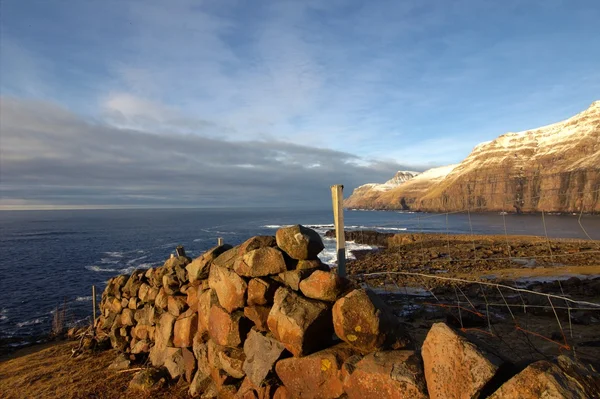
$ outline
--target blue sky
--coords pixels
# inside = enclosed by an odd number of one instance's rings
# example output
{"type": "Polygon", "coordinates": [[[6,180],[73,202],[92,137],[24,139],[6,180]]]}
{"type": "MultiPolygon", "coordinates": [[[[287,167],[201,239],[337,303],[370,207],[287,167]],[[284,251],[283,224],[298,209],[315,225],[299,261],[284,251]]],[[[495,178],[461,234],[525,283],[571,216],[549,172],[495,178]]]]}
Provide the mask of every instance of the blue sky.
{"type": "MultiPolygon", "coordinates": [[[[509,131],[519,131],[559,121],[585,109],[592,101],[600,99],[600,1],[537,1],[269,1],[71,1],[1,1],[0,86],[6,116],[9,109],[15,117],[3,127],[3,135],[16,126],[46,124],[44,136],[67,131],[62,123],[76,120],[95,137],[134,133],[147,146],[143,137],[206,140],[237,145],[248,143],[278,143],[287,149],[276,148],[267,156],[279,161],[276,171],[297,155],[290,155],[289,148],[323,149],[325,158],[342,157],[341,164],[359,168],[348,187],[362,183],[358,179],[382,178],[397,168],[422,169],[461,161],[475,145],[509,131]]],[[[13,174],[4,176],[4,203],[88,203],[86,197],[54,198],[37,191],[33,179],[27,191],[17,186],[23,164],[13,174]]],[[[41,142],[39,126],[19,133],[51,151],[56,140],[41,142]]],[[[22,160],[26,155],[24,144],[10,141],[10,159],[22,160]]],[[[319,159],[303,166],[309,175],[325,162],[319,159]]],[[[115,194],[102,202],[136,202],[115,194]]],[[[238,170],[265,166],[239,160],[238,170]]],[[[119,147],[117,142],[92,143],[88,146],[119,147]]],[[[124,159],[124,165],[139,166],[134,159],[124,159]]],[[[33,164],[26,168],[30,176],[35,170],[33,164]]],[[[74,132],[71,140],[76,142],[81,138],[74,132]]],[[[289,164],[304,163],[300,157],[289,164]]],[[[166,194],[156,201],[169,201],[166,194]]],[[[56,187],[67,184],[49,181],[56,187]]],[[[325,175],[335,173],[332,165],[325,175]]]]}

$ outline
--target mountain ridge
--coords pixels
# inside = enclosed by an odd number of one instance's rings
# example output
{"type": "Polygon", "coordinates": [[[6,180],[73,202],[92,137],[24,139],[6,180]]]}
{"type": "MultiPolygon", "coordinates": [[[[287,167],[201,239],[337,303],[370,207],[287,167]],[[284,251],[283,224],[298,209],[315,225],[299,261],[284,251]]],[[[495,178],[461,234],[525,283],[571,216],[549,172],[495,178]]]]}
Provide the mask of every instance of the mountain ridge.
{"type": "Polygon", "coordinates": [[[387,190],[373,190],[375,184],[358,187],[344,203],[347,208],[372,209],[394,209],[443,212],[452,211],[498,211],[533,212],[543,211],[599,213],[600,206],[600,101],[594,101],[587,109],[565,120],[540,127],[519,132],[508,132],[490,141],[478,144],[464,160],[457,164],[430,169],[402,182],[387,190]]]}

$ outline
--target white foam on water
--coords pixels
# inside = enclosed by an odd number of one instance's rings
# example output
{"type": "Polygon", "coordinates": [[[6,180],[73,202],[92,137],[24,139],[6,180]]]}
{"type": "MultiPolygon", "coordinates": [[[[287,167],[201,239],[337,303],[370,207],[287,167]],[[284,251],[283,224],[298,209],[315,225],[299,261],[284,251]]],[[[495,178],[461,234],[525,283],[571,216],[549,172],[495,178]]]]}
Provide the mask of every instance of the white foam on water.
{"type": "Polygon", "coordinates": [[[376,230],[393,231],[406,231],[407,229],[408,228],[392,227],[374,227],[372,228],[376,230]]]}
{"type": "Polygon", "coordinates": [[[105,264],[118,264],[120,261],[120,259],[114,260],[116,259],[105,258],[101,258],[100,263],[105,264]]]}
{"type": "Polygon", "coordinates": [[[85,296],[81,297],[77,297],[75,300],[75,301],[80,302],[90,301],[92,300],[92,296],[85,296]]]}
{"type": "Polygon", "coordinates": [[[43,319],[39,318],[33,320],[17,323],[16,324],[17,327],[20,328],[27,326],[35,325],[37,324],[41,324],[45,321],[43,319]]]}
{"type": "Polygon", "coordinates": [[[88,265],[90,266],[85,266],[86,269],[91,271],[98,272],[117,272],[118,270],[119,269],[106,268],[102,268],[98,266],[94,265],[88,265]]]}
{"type": "Polygon", "coordinates": [[[198,239],[194,239],[193,242],[199,242],[204,241],[207,239],[200,238],[196,238],[198,239]]]}
{"type": "Polygon", "coordinates": [[[5,320],[6,320],[9,318],[5,315],[9,312],[8,311],[6,308],[2,308],[0,311],[0,321],[5,320]]]}
{"type": "Polygon", "coordinates": [[[104,254],[108,255],[110,257],[123,257],[123,252],[118,251],[112,252],[108,251],[110,252],[104,252],[104,254]]]}
{"type": "Polygon", "coordinates": [[[132,259],[128,261],[127,262],[128,265],[130,265],[140,260],[145,259],[148,257],[147,254],[146,256],[142,256],[137,258],[132,259]]]}
{"type": "MultiPolygon", "coordinates": [[[[325,248],[319,255],[322,262],[332,266],[337,264],[337,255],[336,244],[335,239],[326,238],[323,240],[325,248]]],[[[352,252],[356,250],[370,250],[377,249],[377,246],[368,245],[364,244],[358,244],[353,241],[346,241],[346,260],[355,260],[356,258],[352,252]]]]}

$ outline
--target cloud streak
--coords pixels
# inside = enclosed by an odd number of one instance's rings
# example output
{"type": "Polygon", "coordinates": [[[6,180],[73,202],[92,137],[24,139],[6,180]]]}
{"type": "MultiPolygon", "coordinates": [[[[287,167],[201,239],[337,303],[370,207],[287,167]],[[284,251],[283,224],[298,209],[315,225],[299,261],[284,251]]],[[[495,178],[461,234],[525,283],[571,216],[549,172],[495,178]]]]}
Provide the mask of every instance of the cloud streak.
{"type": "Polygon", "coordinates": [[[88,121],[54,104],[6,98],[0,102],[2,141],[0,153],[2,176],[1,205],[108,205],[182,206],[248,205],[324,207],[329,203],[328,186],[343,182],[349,190],[367,181],[382,181],[404,166],[391,162],[370,161],[349,153],[279,141],[231,141],[184,134],[159,134],[130,129],[123,129],[101,123],[88,121]]]}

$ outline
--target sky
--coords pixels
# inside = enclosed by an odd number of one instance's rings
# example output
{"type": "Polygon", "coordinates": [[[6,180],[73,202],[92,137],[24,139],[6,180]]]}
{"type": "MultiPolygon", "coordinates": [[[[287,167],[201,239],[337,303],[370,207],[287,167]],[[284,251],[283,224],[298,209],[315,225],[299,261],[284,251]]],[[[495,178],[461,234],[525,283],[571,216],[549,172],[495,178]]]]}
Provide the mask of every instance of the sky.
{"type": "Polygon", "coordinates": [[[344,184],[346,195],[362,183],[387,181],[397,170],[423,170],[462,161],[476,145],[510,131],[522,131],[562,120],[582,111],[600,97],[600,2],[596,0],[563,1],[559,0],[252,1],[2,0],[0,4],[0,209],[80,207],[327,206],[331,203],[329,185],[344,184]]]}

